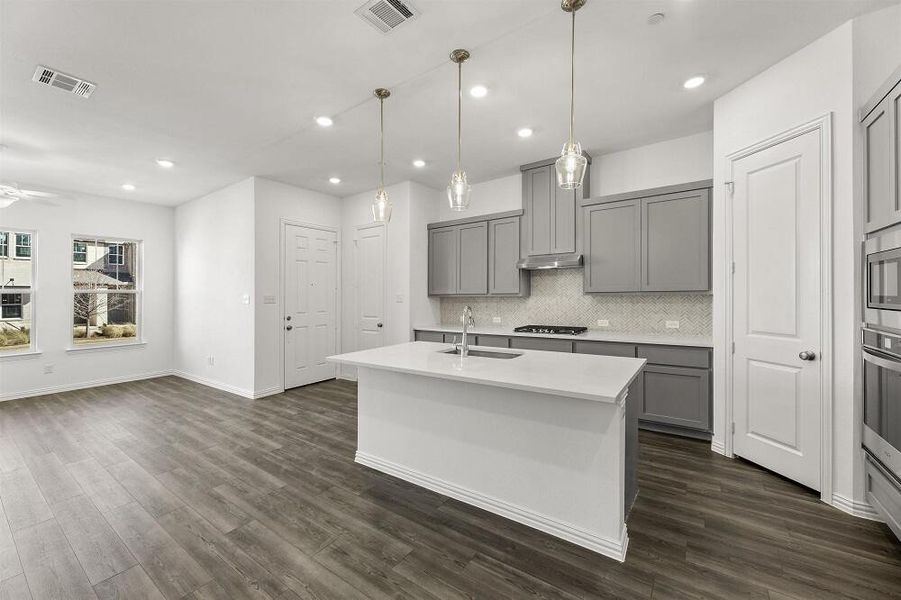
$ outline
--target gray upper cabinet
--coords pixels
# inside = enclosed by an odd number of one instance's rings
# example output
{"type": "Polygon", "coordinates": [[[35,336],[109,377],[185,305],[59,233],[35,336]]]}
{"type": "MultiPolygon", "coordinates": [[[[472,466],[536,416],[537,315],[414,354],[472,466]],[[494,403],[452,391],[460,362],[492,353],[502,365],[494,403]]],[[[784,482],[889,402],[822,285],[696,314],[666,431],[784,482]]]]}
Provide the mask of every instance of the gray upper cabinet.
{"type": "Polygon", "coordinates": [[[901,84],[896,77],[894,85],[886,94],[887,83],[870,103],[862,120],[864,140],[864,171],[863,175],[866,215],[866,231],[870,232],[887,227],[901,221],[901,84]]]}
{"type": "Polygon", "coordinates": [[[509,217],[500,219],[495,219],[488,222],[488,295],[523,295],[529,292],[529,282],[528,273],[515,267],[520,258],[521,236],[521,217],[509,217]]]}
{"type": "Polygon", "coordinates": [[[590,158],[586,155],[589,161],[589,166],[581,190],[563,190],[557,185],[555,167],[556,158],[522,166],[522,201],[524,213],[522,224],[525,254],[529,256],[580,252],[581,225],[578,221],[578,208],[580,199],[588,196],[590,188],[590,158]]]}
{"type": "Polygon", "coordinates": [[[483,295],[487,293],[488,275],[488,223],[482,222],[458,226],[458,260],[457,293],[467,295],[483,295]]]}
{"type": "Polygon", "coordinates": [[[696,291],[709,289],[710,200],[708,188],[641,199],[641,291],[696,291]]]}
{"type": "Polygon", "coordinates": [[[640,199],[609,204],[603,204],[586,207],[583,212],[585,238],[584,247],[584,292],[626,292],[639,290],[640,281],[640,238],[639,234],[641,205],[640,199]]]}
{"type": "Polygon", "coordinates": [[[457,262],[458,233],[454,226],[429,230],[429,269],[428,278],[430,295],[442,295],[455,294],[457,289],[457,278],[458,266],[457,262]]]}
{"type": "Polygon", "coordinates": [[[429,296],[451,296],[455,295],[476,296],[492,295],[525,296],[530,292],[528,273],[516,267],[521,255],[521,211],[510,212],[468,218],[429,225],[428,271],[429,296]]]}
{"type": "Polygon", "coordinates": [[[591,199],[582,203],[584,267],[584,291],[590,293],[631,292],[704,291],[710,289],[710,180],[591,199]]]}

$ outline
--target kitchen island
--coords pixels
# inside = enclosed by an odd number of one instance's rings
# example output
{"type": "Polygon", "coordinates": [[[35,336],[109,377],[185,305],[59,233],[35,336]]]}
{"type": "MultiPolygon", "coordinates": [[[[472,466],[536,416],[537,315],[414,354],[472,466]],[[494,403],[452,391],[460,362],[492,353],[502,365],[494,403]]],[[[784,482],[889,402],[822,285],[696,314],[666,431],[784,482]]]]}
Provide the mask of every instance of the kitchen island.
{"type": "Polygon", "coordinates": [[[427,342],[412,342],[329,357],[331,361],[358,368],[358,442],[356,462],[551,534],[620,561],[624,559],[628,542],[625,519],[637,489],[635,485],[637,421],[627,399],[628,390],[646,362],[642,359],[522,350],[473,349],[487,354],[463,357],[448,352],[450,345],[427,342]]]}

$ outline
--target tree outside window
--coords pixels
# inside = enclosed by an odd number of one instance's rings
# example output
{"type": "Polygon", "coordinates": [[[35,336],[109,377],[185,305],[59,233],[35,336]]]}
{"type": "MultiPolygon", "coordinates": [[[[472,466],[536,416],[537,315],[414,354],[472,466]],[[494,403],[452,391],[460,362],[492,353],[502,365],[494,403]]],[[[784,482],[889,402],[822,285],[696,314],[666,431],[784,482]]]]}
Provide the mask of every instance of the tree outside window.
{"type": "Polygon", "coordinates": [[[78,345],[134,341],[138,338],[140,280],[139,259],[140,241],[127,241],[77,238],[73,242],[73,343],[78,345]]]}

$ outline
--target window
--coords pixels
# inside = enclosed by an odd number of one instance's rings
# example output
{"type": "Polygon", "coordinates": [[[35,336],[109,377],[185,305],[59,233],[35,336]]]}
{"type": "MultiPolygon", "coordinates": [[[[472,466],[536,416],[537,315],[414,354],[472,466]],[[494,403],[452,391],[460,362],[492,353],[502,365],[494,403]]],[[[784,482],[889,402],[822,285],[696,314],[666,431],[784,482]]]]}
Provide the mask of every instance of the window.
{"type": "Polygon", "coordinates": [[[15,258],[31,258],[32,254],[32,235],[29,233],[15,233],[15,258]]]}
{"type": "Polygon", "coordinates": [[[80,346],[114,343],[133,342],[140,338],[139,318],[141,286],[139,262],[140,241],[130,241],[78,238],[73,240],[72,282],[73,286],[73,345],[80,346]]]}
{"type": "Polygon", "coordinates": [[[124,255],[124,245],[120,244],[116,244],[108,246],[108,261],[110,265],[124,265],[125,256],[124,255]]]}
{"type": "Polygon", "coordinates": [[[87,244],[83,242],[75,241],[73,244],[73,261],[77,263],[87,263],[87,244]]]}
{"type": "Polygon", "coordinates": [[[8,230],[0,232],[0,355],[12,352],[32,350],[33,344],[32,317],[35,297],[33,286],[35,262],[34,251],[34,233],[8,230]]]}

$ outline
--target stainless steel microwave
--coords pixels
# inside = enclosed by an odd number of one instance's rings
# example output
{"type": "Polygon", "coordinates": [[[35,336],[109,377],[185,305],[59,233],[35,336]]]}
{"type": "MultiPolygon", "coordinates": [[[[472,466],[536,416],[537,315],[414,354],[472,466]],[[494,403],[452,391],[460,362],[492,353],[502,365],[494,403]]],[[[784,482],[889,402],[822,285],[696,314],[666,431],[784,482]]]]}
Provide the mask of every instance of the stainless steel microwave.
{"type": "Polygon", "coordinates": [[[866,263],[865,284],[865,321],[868,326],[891,331],[897,333],[901,333],[901,231],[894,231],[878,234],[865,242],[866,263]]]}

